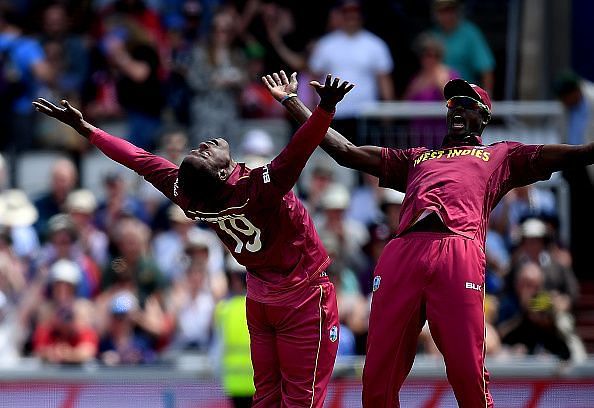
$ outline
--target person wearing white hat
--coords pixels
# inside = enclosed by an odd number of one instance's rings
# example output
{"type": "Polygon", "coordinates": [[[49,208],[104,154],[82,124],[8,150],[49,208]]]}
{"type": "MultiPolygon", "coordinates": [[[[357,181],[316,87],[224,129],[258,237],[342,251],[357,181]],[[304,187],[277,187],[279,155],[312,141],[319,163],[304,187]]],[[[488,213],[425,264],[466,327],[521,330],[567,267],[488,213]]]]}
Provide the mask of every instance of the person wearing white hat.
{"type": "Polygon", "coordinates": [[[58,306],[67,306],[73,304],[77,296],[76,295],[77,288],[82,279],[82,274],[78,265],[70,260],[61,259],[50,265],[51,300],[58,306]]]}
{"type": "Polygon", "coordinates": [[[66,199],[65,208],[74,224],[78,234],[80,243],[84,251],[96,262],[102,267],[106,265],[108,258],[108,238],[106,234],[95,226],[93,219],[97,206],[97,202],[95,196],[91,190],[81,189],[70,193],[66,199]]]}
{"type": "Polygon", "coordinates": [[[192,238],[198,239],[198,236],[207,243],[208,251],[208,274],[220,275],[223,268],[223,247],[219,242],[215,234],[210,231],[197,227],[195,221],[188,218],[180,207],[172,203],[167,210],[168,219],[170,224],[169,229],[156,235],[152,244],[152,252],[156,254],[155,261],[163,273],[172,281],[183,277],[185,269],[187,265],[186,256],[186,246],[192,238]]]}
{"type": "Polygon", "coordinates": [[[264,130],[260,129],[251,129],[243,136],[243,140],[240,146],[242,158],[248,167],[253,168],[259,167],[268,164],[274,156],[274,145],[270,134],[264,130]]]}
{"type": "Polygon", "coordinates": [[[26,195],[23,191],[15,189],[4,190],[0,195],[0,224],[9,228],[12,242],[12,246],[15,252],[19,257],[32,259],[39,249],[40,244],[38,236],[33,226],[39,217],[38,212],[26,195]]]}
{"type": "Polygon", "coordinates": [[[391,235],[395,236],[400,223],[400,215],[402,206],[405,196],[402,192],[391,189],[382,189],[382,195],[380,201],[380,207],[385,217],[385,221],[389,227],[391,235]]]}

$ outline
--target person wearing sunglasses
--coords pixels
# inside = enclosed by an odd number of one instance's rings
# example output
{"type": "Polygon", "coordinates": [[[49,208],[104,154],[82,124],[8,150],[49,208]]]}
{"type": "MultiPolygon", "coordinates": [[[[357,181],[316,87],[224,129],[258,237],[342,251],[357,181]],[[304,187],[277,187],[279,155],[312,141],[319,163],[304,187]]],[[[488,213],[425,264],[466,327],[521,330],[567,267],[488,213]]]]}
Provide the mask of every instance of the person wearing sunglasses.
{"type": "MultiPolygon", "coordinates": [[[[380,185],[407,193],[402,205],[400,225],[395,238],[387,244],[378,262],[373,279],[373,292],[365,366],[363,374],[363,407],[376,408],[398,406],[399,391],[413,364],[419,334],[424,324],[428,320],[432,336],[444,357],[448,378],[460,407],[493,407],[493,401],[488,390],[489,376],[484,364],[485,344],[484,302],[485,240],[490,212],[507,192],[514,188],[549,178],[555,171],[594,163],[594,143],[583,145],[528,145],[511,141],[483,145],[481,136],[491,117],[491,99],[485,90],[462,79],[455,79],[445,83],[444,92],[447,103],[447,132],[439,149],[420,147],[401,149],[373,146],[356,146],[331,128],[320,146],[341,165],[380,177],[380,185]]],[[[298,85],[294,75],[289,79],[281,72],[275,85],[268,89],[300,123],[311,114],[294,94],[298,85]]]]}

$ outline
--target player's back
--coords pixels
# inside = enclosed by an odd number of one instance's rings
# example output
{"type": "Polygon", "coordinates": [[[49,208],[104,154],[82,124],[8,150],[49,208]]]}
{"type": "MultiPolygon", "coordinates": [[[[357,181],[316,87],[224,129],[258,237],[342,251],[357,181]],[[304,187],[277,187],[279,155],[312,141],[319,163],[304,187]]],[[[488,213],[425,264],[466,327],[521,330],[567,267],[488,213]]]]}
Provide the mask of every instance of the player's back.
{"type": "Polygon", "coordinates": [[[307,284],[310,279],[315,277],[329,265],[330,260],[318,236],[308,212],[292,191],[282,195],[270,181],[267,165],[250,171],[244,164],[238,164],[216,201],[220,203],[216,209],[207,209],[199,205],[192,206],[185,212],[190,218],[206,222],[215,231],[234,257],[248,269],[248,297],[261,302],[272,304],[287,303],[295,291],[307,284]]]}

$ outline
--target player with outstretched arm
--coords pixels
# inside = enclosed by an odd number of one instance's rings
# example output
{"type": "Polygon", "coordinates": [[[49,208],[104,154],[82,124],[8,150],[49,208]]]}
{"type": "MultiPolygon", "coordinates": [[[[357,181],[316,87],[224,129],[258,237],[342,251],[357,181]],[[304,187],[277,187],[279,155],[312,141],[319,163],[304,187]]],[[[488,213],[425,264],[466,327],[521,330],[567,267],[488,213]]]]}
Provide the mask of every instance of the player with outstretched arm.
{"type": "MultiPolygon", "coordinates": [[[[331,128],[320,146],[341,165],[377,176],[382,186],[406,192],[397,237],[386,246],[374,273],[372,302],[365,367],[363,374],[363,407],[374,408],[399,406],[398,393],[412,366],[416,350],[418,336],[425,321],[429,322],[431,333],[445,360],[447,374],[460,408],[493,407],[493,401],[488,390],[489,376],[484,364],[485,346],[484,309],[485,239],[490,212],[507,192],[514,188],[549,178],[553,172],[594,163],[594,145],[529,145],[508,141],[483,146],[481,136],[491,117],[491,103],[489,95],[482,89],[461,79],[454,79],[445,84],[444,91],[447,107],[447,133],[440,148],[432,150],[423,147],[400,149],[371,146],[356,146],[331,128]]],[[[294,75],[290,79],[283,72],[262,78],[271,92],[300,123],[310,115],[309,111],[296,96],[297,82],[294,75]]]]}
{"type": "Polygon", "coordinates": [[[325,272],[330,260],[315,230],[312,220],[302,204],[291,191],[309,157],[327,132],[337,104],[354,85],[327,76],[325,84],[311,83],[321,98],[319,106],[295,134],[283,151],[266,166],[250,169],[230,157],[228,142],[220,138],[203,142],[185,158],[179,167],[164,159],[108,134],[86,122],[81,113],[64,100],[61,107],[39,98],[33,104],[37,110],[71,126],[113,160],[137,172],[183,209],[188,218],[208,223],[237,260],[248,269],[247,317],[256,390],[252,407],[322,407],[337,352],[339,329],[335,291],[325,272]]]}

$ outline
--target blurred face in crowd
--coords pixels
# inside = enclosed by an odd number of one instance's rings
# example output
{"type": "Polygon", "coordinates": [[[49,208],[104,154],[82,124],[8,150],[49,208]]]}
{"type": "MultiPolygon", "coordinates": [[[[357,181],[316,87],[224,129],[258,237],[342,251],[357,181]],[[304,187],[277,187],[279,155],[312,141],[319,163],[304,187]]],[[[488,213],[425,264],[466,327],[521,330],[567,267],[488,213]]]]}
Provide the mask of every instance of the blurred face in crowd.
{"type": "Polygon", "coordinates": [[[58,258],[70,258],[72,246],[74,242],[72,234],[68,230],[64,229],[53,233],[50,240],[52,244],[56,251],[58,258]]]}
{"type": "Polygon", "coordinates": [[[63,6],[59,4],[55,4],[48,7],[45,11],[43,15],[43,29],[46,34],[51,37],[59,37],[65,33],[68,29],[69,23],[66,10],[63,6]]]}
{"type": "Polygon", "coordinates": [[[76,296],[76,286],[68,282],[62,281],[57,281],[52,284],[51,293],[53,301],[60,305],[64,306],[72,304],[76,296]]]}
{"type": "Polygon", "coordinates": [[[200,266],[206,267],[209,257],[209,252],[208,247],[204,246],[195,246],[187,249],[187,254],[190,259],[191,264],[202,265],[200,266]]]}
{"type": "Polygon", "coordinates": [[[186,276],[188,285],[190,290],[199,290],[204,286],[205,280],[206,275],[205,264],[194,262],[192,262],[188,268],[186,272],[186,276]]]}
{"type": "Polygon", "coordinates": [[[344,31],[350,34],[353,34],[357,32],[362,28],[363,22],[361,11],[359,5],[355,4],[348,4],[343,6],[341,10],[342,22],[342,26],[344,31]]]}
{"type": "Polygon", "coordinates": [[[543,272],[537,264],[533,263],[527,263],[520,268],[516,280],[516,293],[522,305],[527,307],[531,299],[535,297],[538,293],[542,291],[544,283],[544,279],[543,272]]]}
{"type": "Polygon", "coordinates": [[[540,254],[545,250],[545,241],[544,237],[524,237],[522,239],[521,248],[528,256],[533,262],[538,262],[540,254]]]}
{"type": "Polygon", "coordinates": [[[435,10],[435,14],[437,21],[439,25],[444,31],[448,32],[454,30],[458,26],[459,20],[459,10],[457,6],[452,5],[450,6],[445,6],[439,7],[435,10]]]}
{"type": "Polygon", "coordinates": [[[421,65],[423,69],[429,70],[441,64],[442,60],[442,54],[443,50],[438,46],[434,44],[426,44],[421,51],[420,60],[421,65]]]}
{"type": "Polygon", "coordinates": [[[187,139],[186,135],[182,132],[176,132],[165,135],[165,143],[164,150],[170,161],[176,163],[181,160],[182,156],[186,152],[187,144],[187,139]]]}
{"type": "Polygon", "coordinates": [[[76,183],[77,175],[75,167],[69,160],[63,159],[56,162],[52,171],[52,190],[53,194],[59,201],[63,201],[71,190],[73,189],[76,183]]]}
{"type": "Polygon", "coordinates": [[[233,16],[228,13],[220,13],[213,19],[212,36],[213,45],[218,46],[229,46],[232,42],[234,38],[234,28],[233,16]]]}
{"type": "Polygon", "coordinates": [[[576,88],[560,96],[560,100],[562,103],[566,108],[571,108],[579,104],[583,97],[581,90],[579,87],[576,88]]]}
{"type": "Polygon", "coordinates": [[[139,221],[133,220],[121,220],[118,229],[118,248],[122,256],[129,261],[135,261],[144,255],[148,247],[148,228],[139,221]]]}
{"type": "Polygon", "coordinates": [[[331,173],[322,169],[317,168],[313,170],[312,175],[310,182],[309,191],[310,194],[318,194],[324,192],[333,181],[333,177],[331,173]]]}

